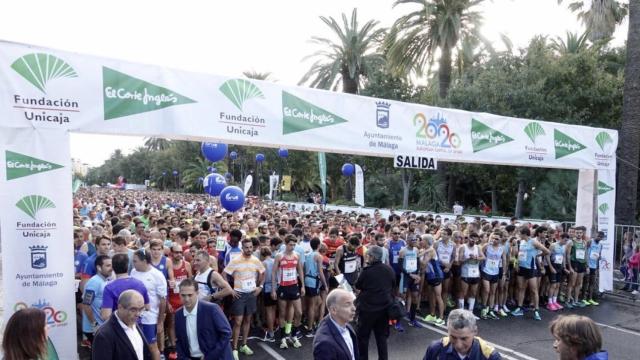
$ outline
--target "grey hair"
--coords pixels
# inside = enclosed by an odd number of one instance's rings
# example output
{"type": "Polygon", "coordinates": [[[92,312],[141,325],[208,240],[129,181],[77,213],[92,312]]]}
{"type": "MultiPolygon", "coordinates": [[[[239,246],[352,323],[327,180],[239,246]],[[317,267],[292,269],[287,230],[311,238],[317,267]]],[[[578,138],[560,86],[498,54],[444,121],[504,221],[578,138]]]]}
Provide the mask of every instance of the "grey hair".
{"type": "Polygon", "coordinates": [[[430,234],[423,234],[421,237],[422,240],[427,242],[429,245],[433,245],[434,241],[434,237],[430,234]]]}
{"type": "Polygon", "coordinates": [[[473,331],[477,331],[477,326],[475,317],[472,312],[462,309],[456,309],[451,311],[448,317],[447,322],[447,326],[455,330],[470,329],[473,331]]]}
{"type": "Polygon", "coordinates": [[[141,299],[143,297],[142,296],[138,291],[131,289],[123,292],[122,292],[118,298],[118,305],[121,306],[126,309],[130,307],[133,300],[138,295],[141,299]]]}
{"type": "Polygon", "coordinates": [[[326,308],[330,310],[337,305],[337,304],[342,297],[345,296],[351,295],[351,293],[345,290],[341,289],[333,289],[328,295],[326,301],[326,308]]]}
{"type": "Polygon", "coordinates": [[[383,255],[383,251],[381,247],[377,246],[372,246],[372,247],[368,249],[366,253],[372,258],[373,262],[381,262],[382,260],[383,255]]]}

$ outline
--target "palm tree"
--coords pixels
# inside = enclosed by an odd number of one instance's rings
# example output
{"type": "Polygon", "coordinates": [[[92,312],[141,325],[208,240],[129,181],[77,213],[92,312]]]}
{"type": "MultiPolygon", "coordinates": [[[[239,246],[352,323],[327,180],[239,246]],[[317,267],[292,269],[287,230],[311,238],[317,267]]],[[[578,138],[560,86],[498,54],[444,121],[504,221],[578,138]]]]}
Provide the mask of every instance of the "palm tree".
{"type": "Polygon", "coordinates": [[[588,36],[588,32],[585,32],[581,35],[567,31],[566,36],[566,40],[558,36],[556,39],[552,39],[551,47],[555,50],[561,55],[576,54],[589,49],[589,45],[587,41],[588,36]]]}
{"type": "Polygon", "coordinates": [[[309,86],[317,88],[336,90],[341,82],[343,92],[357,94],[362,85],[363,80],[376,68],[384,64],[384,57],[376,51],[384,35],[384,29],[377,28],[378,21],[369,20],[360,28],[357,19],[357,9],[353,9],[350,20],[342,13],[342,26],[332,17],[319,17],[337,36],[340,41],[334,42],[327,38],[313,37],[311,41],[325,48],[305,58],[319,58],[302,78],[299,85],[309,82],[309,86]]]}
{"type": "Polygon", "coordinates": [[[629,27],[627,39],[627,54],[624,77],[623,111],[621,128],[619,134],[619,154],[620,160],[619,165],[616,206],[616,219],[619,224],[632,224],[636,222],[636,211],[638,172],[638,166],[640,159],[640,0],[630,0],[629,5],[629,27]]]}
{"type": "Polygon", "coordinates": [[[144,145],[147,150],[154,151],[159,151],[164,150],[169,148],[171,144],[171,141],[166,139],[155,137],[147,137],[149,138],[145,138],[145,142],[144,145]]]}
{"type": "MultiPolygon", "coordinates": [[[[571,1],[568,6],[571,11],[576,12],[578,17],[587,28],[589,40],[595,42],[605,40],[611,37],[615,31],[615,27],[621,23],[628,13],[629,5],[615,0],[592,0],[590,8],[586,11],[584,1],[571,1]]],[[[559,5],[564,0],[558,0],[559,5]]]]}
{"type": "Polygon", "coordinates": [[[258,72],[254,70],[249,70],[251,71],[244,71],[243,74],[246,77],[250,79],[261,80],[273,80],[269,78],[272,75],[271,72],[258,72]]]}
{"type": "Polygon", "coordinates": [[[425,69],[433,64],[437,51],[440,52],[438,71],[439,97],[443,99],[447,97],[448,92],[451,81],[452,67],[452,52],[461,38],[480,38],[479,29],[482,17],[474,8],[485,0],[396,0],[393,6],[412,3],[420,5],[420,8],[405,15],[396,20],[386,41],[388,49],[387,57],[392,69],[397,73],[406,75],[413,71],[419,76],[423,75],[425,69]]]}

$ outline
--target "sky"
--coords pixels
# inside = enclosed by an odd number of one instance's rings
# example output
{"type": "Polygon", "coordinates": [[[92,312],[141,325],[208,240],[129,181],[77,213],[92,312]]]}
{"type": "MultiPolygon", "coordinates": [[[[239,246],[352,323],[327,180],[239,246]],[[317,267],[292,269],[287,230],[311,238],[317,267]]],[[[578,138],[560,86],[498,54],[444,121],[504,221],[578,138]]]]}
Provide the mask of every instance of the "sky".
{"type": "MultiPolygon", "coordinates": [[[[13,41],[68,51],[197,72],[227,76],[239,76],[245,71],[270,72],[273,80],[286,85],[296,85],[313,61],[302,59],[320,49],[308,41],[312,36],[331,37],[331,32],[318,16],[331,16],[337,19],[345,12],[349,17],[353,8],[357,8],[361,25],[371,19],[378,20],[381,27],[389,27],[395,19],[414,9],[414,5],[400,5],[392,9],[393,0],[325,0],[319,1],[297,0],[210,0],[206,1],[124,0],[96,1],[76,0],[4,1],[0,8],[0,40],[13,41]]],[[[535,34],[543,34],[553,37],[565,35],[566,31],[582,32],[583,27],[565,5],[558,5],[556,0],[492,0],[484,3],[480,8],[484,17],[482,33],[500,49],[500,33],[508,35],[516,48],[524,47],[535,34]]],[[[117,147],[128,153],[145,142],[141,137],[71,134],[71,156],[93,166],[100,166],[117,147]]],[[[617,29],[613,43],[620,46],[624,43],[628,26],[626,22],[617,29]]]]}

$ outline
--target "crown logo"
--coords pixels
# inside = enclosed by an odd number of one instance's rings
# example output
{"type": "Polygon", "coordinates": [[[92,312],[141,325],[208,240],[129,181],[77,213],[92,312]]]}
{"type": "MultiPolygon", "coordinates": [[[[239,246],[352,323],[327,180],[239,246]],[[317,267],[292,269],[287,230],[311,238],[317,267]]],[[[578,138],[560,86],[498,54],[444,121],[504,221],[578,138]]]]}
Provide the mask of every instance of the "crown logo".
{"type": "Polygon", "coordinates": [[[33,246],[29,246],[29,250],[30,248],[32,252],[38,252],[46,251],[48,247],[49,246],[42,246],[37,245],[33,246]]]}

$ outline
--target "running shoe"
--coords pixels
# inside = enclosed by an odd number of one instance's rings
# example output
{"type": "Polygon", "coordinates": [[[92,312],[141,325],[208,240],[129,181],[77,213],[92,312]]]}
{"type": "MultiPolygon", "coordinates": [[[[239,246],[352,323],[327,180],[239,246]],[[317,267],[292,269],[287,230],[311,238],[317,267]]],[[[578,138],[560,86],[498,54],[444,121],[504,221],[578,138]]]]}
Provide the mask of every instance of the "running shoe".
{"type": "Polygon", "coordinates": [[[440,318],[436,318],[436,320],[434,322],[435,325],[440,326],[444,326],[446,324],[445,320],[440,318]]]}
{"type": "Polygon", "coordinates": [[[424,321],[430,323],[434,323],[437,318],[436,317],[431,315],[432,314],[429,314],[423,318],[424,321]]]}
{"type": "Polygon", "coordinates": [[[287,338],[282,338],[280,344],[280,349],[288,349],[288,347],[287,338]]]}
{"type": "Polygon", "coordinates": [[[265,331],[265,335],[263,339],[263,342],[275,342],[275,338],[273,332],[265,331]]]}
{"type": "Polygon", "coordinates": [[[502,317],[508,317],[508,313],[507,313],[502,309],[501,308],[498,312],[498,314],[502,317]]]}
{"type": "Polygon", "coordinates": [[[177,360],[178,358],[177,352],[175,351],[171,351],[170,353],[169,351],[168,359],[171,360],[177,360]]]}
{"type": "Polygon", "coordinates": [[[490,310],[488,314],[488,315],[491,319],[498,320],[499,318],[493,310],[490,310]]]}
{"type": "Polygon", "coordinates": [[[576,307],[583,308],[587,306],[588,305],[585,305],[582,301],[578,301],[573,304],[575,308],[576,307]]]}
{"type": "Polygon", "coordinates": [[[239,357],[238,350],[233,350],[232,353],[234,360],[239,360],[239,357]]]}
{"type": "Polygon", "coordinates": [[[292,344],[294,348],[298,348],[302,347],[301,343],[299,342],[298,338],[294,337],[292,341],[292,344]]]}
{"type": "Polygon", "coordinates": [[[416,320],[412,320],[408,322],[408,325],[412,327],[419,328],[423,328],[423,326],[416,320]]]}
{"type": "Polygon", "coordinates": [[[560,304],[561,303],[555,302],[554,304],[558,311],[559,310],[563,310],[564,308],[565,307],[560,304]]]}
{"type": "Polygon", "coordinates": [[[638,295],[639,294],[638,290],[634,290],[630,293],[633,295],[638,295]]]}
{"type": "Polygon", "coordinates": [[[569,309],[573,309],[574,307],[572,303],[570,302],[566,302],[564,306],[565,308],[569,309]]]}
{"type": "Polygon", "coordinates": [[[599,304],[599,303],[592,299],[588,300],[590,304],[594,306],[598,306],[599,304]]]}
{"type": "Polygon", "coordinates": [[[525,315],[522,309],[518,307],[519,308],[517,308],[511,312],[511,315],[518,317],[525,315]]]}
{"type": "Polygon", "coordinates": [[[242,345],[239,349],[239,352],[249,356],[254,354],[254,352],[245,344],[246,345],[242,345]]]}
{"type": "Polygon", "coordinates": [[[546,305],[546,309],[550,311],[555,311],[557,310],[554,305],[553,303],[549,303],[546,305]]]}
{"type": "Polygon", "coordinates": [[[481,318],[486,320],[488,318],[487,316],[489,309],[487,308],[483,308],[481,312],[481,316],[480,316],[481,318]]]}
{"type": "Polygon", "coordinates": [[[397,331],[402,333],[403,331],[404,333],[404,329],[399,320],[395,325],[396,332],[397,331]]]}
{"type": "Polygon", "coordinates": [[[506,303],[502,308],[504,312],[509,313],[512,311],[507,307],[506,303]]]}
{"type": "Polygon", "coordinates": [[[585,299],[581,302],[586,306],[590,306],[591,304],[589,300],[585,299]]]}
{"type": "Polygon", "coordinates": [[[539,321],[541,321],[542,320],[538,310],[535,310],[534,313],[534,320],[539,321]]]}
{"type": "Polygon", "coordinates": [[[309,338],[311,338],[315,337],[316,329],[312,329],[308,331],[305,336],[309,338]]]}
{"type": "Polygon", "coordinates": [[[453,301],[452,299],[448,299],[446,303],[446,306],[450,308],[455,308],[456,306],[456,305],[453,301]]]}

